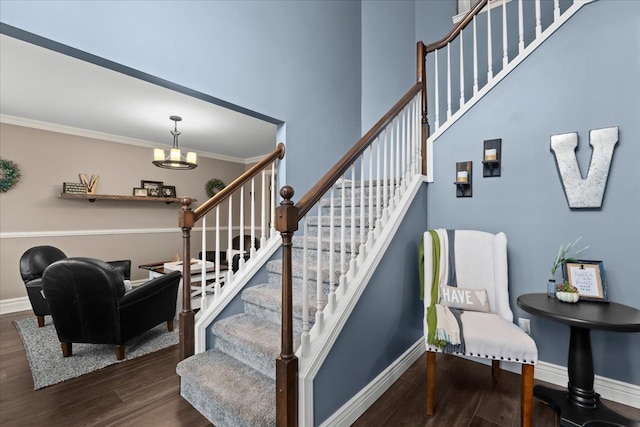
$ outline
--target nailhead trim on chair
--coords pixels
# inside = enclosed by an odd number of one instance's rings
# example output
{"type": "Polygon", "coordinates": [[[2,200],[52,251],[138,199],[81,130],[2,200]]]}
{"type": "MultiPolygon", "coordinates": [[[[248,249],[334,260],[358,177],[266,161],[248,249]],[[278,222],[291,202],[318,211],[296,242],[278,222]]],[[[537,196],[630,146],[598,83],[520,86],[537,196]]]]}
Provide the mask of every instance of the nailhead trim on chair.
{"type": "MultiPolygon", "coordinates": [[[[505,360],[505,357],[501,356],[496,356],[482,355],[478,354],[474,355],[473,353],[462,353],[457,351],[451,354],[470,356],[475,357],[484,357],[488,359],[497,360],[505,360]]],[[[535,365],[536,363],[532,361],[528,361],[524,359],[522,361],[518,358],[513,358],[514,361],[519,363],[526,364],[535,365]]],[[[437,352],[444,353],[441,349],[437,348],[429,347],[426,349],[429,351],[433,351],[437,352]]],[[[507,356],[506,360],[510,361],[513,359],[507,356]]]]}

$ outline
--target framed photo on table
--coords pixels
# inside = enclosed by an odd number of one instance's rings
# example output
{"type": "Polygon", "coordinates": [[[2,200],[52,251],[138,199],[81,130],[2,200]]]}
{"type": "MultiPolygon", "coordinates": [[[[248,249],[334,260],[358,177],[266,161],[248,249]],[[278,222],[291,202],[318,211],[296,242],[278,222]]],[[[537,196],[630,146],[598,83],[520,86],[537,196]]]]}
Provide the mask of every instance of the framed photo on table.
{"type": "Polygon", "coordinates": [[[142,180],[141,183],[141,187],[147,189],[148,191],[148,196],[155,197],[162,197],[162,192],[163,182],[157,181],[152,181],[142,180]]]}
{"type": "Polygon", "coordinates": [[[602,261],[586,260],[577,260],[566,262],[563,266],[564,278],[573,286],[577,288],[581,300],[597,301],[602,302],[608,302],[608,296],[604,269],[602,261]]]}

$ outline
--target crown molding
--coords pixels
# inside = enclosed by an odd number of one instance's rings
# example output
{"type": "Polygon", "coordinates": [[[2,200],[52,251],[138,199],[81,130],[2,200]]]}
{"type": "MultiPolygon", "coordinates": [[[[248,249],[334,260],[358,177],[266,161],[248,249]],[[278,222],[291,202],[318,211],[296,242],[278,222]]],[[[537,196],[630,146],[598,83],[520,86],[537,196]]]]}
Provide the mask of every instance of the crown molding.
{"type": "MultiPolygon", "coordinates": [[[[89,138],[102,140],[124,144],[148,148],[161,148],[170,149],[171,145],[164,144],[138,139],[125,137],[106,133],[68,126],[4,114],[0,114],[0,123],[13,125],[42,130],[89,138]]],[[[199,151],[190,149],[190,151],[195,151],[198,156],[235,163],[246,164],[252,164],[262,159],[264,157],[250,158],[245,159],[237,157],[199,151]]]]}

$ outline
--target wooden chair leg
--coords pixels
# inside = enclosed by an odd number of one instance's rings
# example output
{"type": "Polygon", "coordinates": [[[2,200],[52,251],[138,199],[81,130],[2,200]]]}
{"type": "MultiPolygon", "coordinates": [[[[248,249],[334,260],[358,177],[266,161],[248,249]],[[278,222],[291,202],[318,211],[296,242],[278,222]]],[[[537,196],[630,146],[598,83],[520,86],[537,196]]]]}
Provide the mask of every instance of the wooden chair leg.
{"type": "Polygon", "coordinates": [[[173,331],[174,329],[174,323],[173,319],[167,321],[167,327],[169,332],[173,331]]]}
{"type": "Polygon", "coordinates": [[[72,356],[72,343],[62,342],[61,341],[61,346],[63,354],[63,357],[68,357],[72,356]]]}
{"type": "Polygon", "coordinates": [[[434,397],[435,387],[436,365],[436,353],[432,351],[427,351],[427,415],[434,415],[434,397]]]}
{"type": "Polygon", "coordinates": [[[492,360],[492,377],[495,382],[498,378],[500,374],[500,362],[501,361],[493,359],[495,360],[492,360]]]}
{"type": "Polygon", "coordinates": [[[45,324],[45,317],[43,316],[36,316],[37,318],[38,327],[43,327],[45,324]]]}
{"type": "Polygon", "coordinates": [[[534,365],[522,364],[521,377],[521,427],[531,427],[532,423],[533,397],[534,371],[534,365]]]}
{"type": "Polygon", "coordinates": [[[116,345],[115,350],[117,360],[123,360],[125,355],[125,346],[123,345],[116,345]]]}

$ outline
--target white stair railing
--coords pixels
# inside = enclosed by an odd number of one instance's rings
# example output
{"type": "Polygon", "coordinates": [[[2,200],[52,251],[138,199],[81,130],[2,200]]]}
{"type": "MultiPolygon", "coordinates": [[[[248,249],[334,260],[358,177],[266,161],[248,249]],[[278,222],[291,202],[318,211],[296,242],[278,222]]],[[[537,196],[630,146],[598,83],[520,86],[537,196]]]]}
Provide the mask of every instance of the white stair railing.
{"type": "Polygon", "coordinates": [[[325,193],[317,208],[302,217],[303,236],[300,250],[302,254],[302,286],[300,290],[302,298],[302,325],[300,354],[305,355],[312,336],[322,333],[326,318],[333,314],[338,301],[348,287],[358,268],[367,261],[367,255],[397,203],[408,187],[408,182],[420,173],[421,158],[420,105],[421,93],[417,92],[390,122],[380,130],[375,138],[325,193]],[[311,323],[309,314],[315,310],[315,322],[311,323]],[[316,225],[312,231],[310,226],[312,216],[316,225]],[[309,256],[315,256],[314,262],[309,262],[309,256]],[[347,262],[350,255],[352,262],[347,262]]]}
{"type": "Polygon", "coordinates": [[[202,218],[202,232],[201,247],[206,249],[201,252],[203,258],[207,258],[213,265],[202,262],[198,278],[207,276],[208,280],[201,280],[198,290],[200,311],[196,316],[197,319],[208,307],[211,303],[222,296],[222,289],[232,288],[234,280],[245,268],[245,262],[250,262],[269,239],[279,239],[273,224],[276,199],[272,193],[276,160],[270,165],[240,187],[225,200],[221,202],[202,218]],[[226,222],[221,220],[221,212],[227,212],[226,229],[221,225],[226,222]],[[207,218],[212,218],[214,225],[212,229],[207,229],[207,218]],[[234,207],[234,195],[236,195],[239,205],[234,207]],[[258,217],[261,223],[255,222],[258,217]],[[245,191],[245,186],[251,190],[245,191]],[[272,222],[267,224],[267,218],[272,222]],[[246,196],[249,192],[248,201],[246,196]]]}
{"type": "Polygon", "coordinates": [[[184,274],[181,300],[183,301],[180,317],[181,327],[180,351],[181,359],[206,349],[206,327],[224,307],[242,288],[259,266],[277,249],[280,239],[275,228],[276,195],[275,176],[277,164],[284,156],[284,144],[279,144],[277,148],[214,196],[195,209],[191,211],[191,199],[184,199],[179,222],[183,232],[184,274]],[[202,224],[201,251],[191,250],[191,230],[200,219],[202,224]],[[199,253],[201,259],[209,262],[188,262],[199,253]],[[195,315],[192,303],[201,310],[195,315]],[[206,225],[213,223],[213,228],[206,225]],[[198,286],[191,286],[194,281],[198,286]]]}
{"type": "Polygon", "coordinates": [[[433,60],[425,61],[428,88],[433,97],[428,97],[429,122],[435,124],[429,139],[435,139],[482,97],[500,80],[547,38],[556,29],[585,4],[593,0],[574,0],[571,4],[557,0],[550,1],[532,0],[495,0],[491,2],[492,7],[487,7],[488,0],[480,0],[446,38],[425,46],[425,59],[433,54],[433,60]],[[453,80],[459,81],[459,103],[452,103],[453,80]],[[470,45],[465,46],[464,29],[472,33],[470,45]],[[494,49],[501,45],[501,62],[494,59],[494,49]],[[440,93],[446,91],[446,106],[440,105],[440,93]],[[479,63],[478,57],[486,52],[486,63],[479,63]],[[446,54],[446,65],[442,66],[438,60],[446,54]],[[486,28],[486,35],[478,34],[478,28],[486,28]],[[517,37],[515,31],[510,33],[508,28],[517,28],[517,37]],[[486,80],[479,80],[479,75],[486,75],[486,80]],[[501,20],[493,15],[500,12],[501,20]],[[486,70],[478,69],[486,66],[486,70]],[[454,79],[454,73],[459,74],[454,79]],[[443,116],[441,109],[445,111],[443,116]]]}
{"type": "Polygon", "coordinates": [[[418,80],[424,84],[422,106],[422,122],[426,139],[424,172],[429,182],[433,181],[433,142],[459,119],[571,17],[586,4],[596,0],[574,0],[570,2],[531,0],[491,0],[491,7],[486,7],[490,0],[479,0],[445,38],[427,45],[418,41],[418,80]],[[451,97],[453,80],[459,83],[460,101],[456,105],[452,104],[451,97]],[[500,44],[502,61],[495,61],[493,47],[500,44]],[[470,46],[466,46],[462,30],[472,31],[471,39],[470,46]],[[493,18],[494,13],[501,13],[502,20],[493,18]],[[446,101],[441,104],[441,94],[446,92],[446,101]],[[509,33],[508,28],[517,28],[517,37],[515,30],[509,33]],[[446,64],[441,63],[446,53],[446,64]],[[451,73],[458,73],[455,79],[451,73]],[[482,61],[486,53],[486,62],[482,61]],[[433,122],[433,129],[428,124],[433,122]]]}

